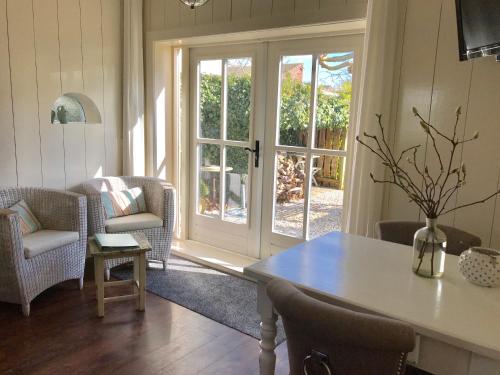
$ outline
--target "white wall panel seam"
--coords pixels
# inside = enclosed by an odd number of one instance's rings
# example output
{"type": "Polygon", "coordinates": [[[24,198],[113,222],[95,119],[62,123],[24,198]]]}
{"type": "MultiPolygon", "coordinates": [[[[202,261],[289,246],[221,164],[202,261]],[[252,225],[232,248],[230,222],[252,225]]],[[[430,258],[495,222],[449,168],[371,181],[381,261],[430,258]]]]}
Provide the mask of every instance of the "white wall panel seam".
{"type": "Polygon", "coordinates": [[[12,124],[14,140],[14,146],[16,166],[16,185],[19,186],[19,174],[18,167],[17,148],[16,135],[14,107],[13,92],[12,72],[11,57],[10,35],[9,28],[8,1],[5,1],[6,7],[5,11],[6,17],[7,41],[8,52],[9,66],[10,88],[11,107],[12,119],[12,124]]]}
{"type": "Polygon", "coordinates": [[[41,125],[40,116],[39,86],[38,71],[37,56],[37,52],[35,30],[34,28],[35,22],[34,5],[33,0],[31,1],[32,9],[32,20],[33,40],[33,44],[35,59],[34,63],[35,69],[35,77],[36,91],[37,105],[38,127],[39,143],[40,165],[41,178],[42,188],[44,185],[43,161],[42,148],[41,125]]]}

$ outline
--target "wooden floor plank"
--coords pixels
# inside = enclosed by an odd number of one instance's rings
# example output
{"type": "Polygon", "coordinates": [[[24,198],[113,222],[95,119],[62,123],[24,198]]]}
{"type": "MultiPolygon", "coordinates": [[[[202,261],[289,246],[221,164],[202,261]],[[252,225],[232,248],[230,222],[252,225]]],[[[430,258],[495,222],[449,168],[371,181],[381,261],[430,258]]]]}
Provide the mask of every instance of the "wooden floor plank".
{"type": "MultiPolygon", "coordinates": [[[[33,301],[29,319],[23,317],[19,306],[0,302],[0,373],[17,374],[147,374],[187,375],[194,374],[223,374],[254,375],[258,373],[258,340],[239,332],[153,294],[147,293],[146,311],[142,313],[135,310],[135,302],[130,301],[107,305],[104,318],[97,318],[96,313],[95,286],[92,280],[86,280],[83,291],[78,290],[76,281],[69,281],[49,289],[33,301]]],[[[286,345],[282,344],[277,349],[277,373],[284,374],[288,372],[286,345]]],[[[110,295],[127,291],[126,287],[118,287],[110,295]]]]}

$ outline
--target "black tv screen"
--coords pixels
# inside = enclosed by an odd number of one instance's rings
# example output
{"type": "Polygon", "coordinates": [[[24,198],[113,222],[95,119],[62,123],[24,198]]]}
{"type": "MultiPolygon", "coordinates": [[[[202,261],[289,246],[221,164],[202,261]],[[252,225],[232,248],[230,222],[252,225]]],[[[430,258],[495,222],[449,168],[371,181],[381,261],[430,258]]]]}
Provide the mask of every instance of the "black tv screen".
{"type": "Polygon", "coordinates": [[[460,60],[466,60],[477,57],[500,54],[500,0],[456,0],[457,25],[458,29],[459,47],[459,54],[460,60]]]}

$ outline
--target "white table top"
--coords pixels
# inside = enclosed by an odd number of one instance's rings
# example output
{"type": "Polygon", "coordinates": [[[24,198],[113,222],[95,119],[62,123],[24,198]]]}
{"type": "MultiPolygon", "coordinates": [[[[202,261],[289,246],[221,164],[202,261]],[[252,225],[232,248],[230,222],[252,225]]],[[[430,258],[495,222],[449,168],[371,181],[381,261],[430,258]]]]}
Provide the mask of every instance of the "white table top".
{"type": "Polygon", "coordinates": [[[458,257],[447,254],[444,275],[441,279],[429,279],[417,276],[411,271],[412,257],[411,247],[378,240],[335,232],[297,246],[245,268],[244,273],[260,281],[267,281],[271,278],[285,279],[302,288],[328,297],[333,301],[337,301],[412,324],[418,333],[462,348],[490,358],[500,359],[500,288],[488,288],[477,286],[468,282],[459,274],[457,265],[458,257]]]}

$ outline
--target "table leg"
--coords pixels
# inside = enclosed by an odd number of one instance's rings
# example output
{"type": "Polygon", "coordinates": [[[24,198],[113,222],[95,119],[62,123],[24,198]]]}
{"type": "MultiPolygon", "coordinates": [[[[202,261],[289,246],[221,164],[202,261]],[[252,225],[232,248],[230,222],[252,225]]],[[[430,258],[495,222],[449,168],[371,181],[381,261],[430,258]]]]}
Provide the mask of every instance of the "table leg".
{"type": "Polygon", "coordinates": [[[133,257],[133,278],[134,282],[133,289],[133,293],[138,295],[136,302],[136,309],[140,311],[140,289],[139,284],[140,286],[140,262],[139,260],[140,256],[138,255],[133,257]]]}
{"type": "Polygon", "coordinates": [[[94,266],[95,280],[97,291],[97,296],[96,294],[97,302],[97,313],[98,317],[104,317],[104,259],[98,256],[94,257],[94,258],[94,266]]]}
{"type": "Polygon", "coordinates": [[[261,334],[259,363],[260,365],[260,375],[273,375],[275,370],[276,357],[275,353],[277,328],[276,327],[277,316],[275,312],[272,304],[266,293],[266,283],[259,282],[258,287],[258,311],[261,317],[260,332],[261,334]]]}
{"type": "Polygon", "coordinates": [[[142,253],[139,257],[139,311],[144,311],[145,309],[145,295],[146,273],[146,258],[145,253],[142,253]]]}

